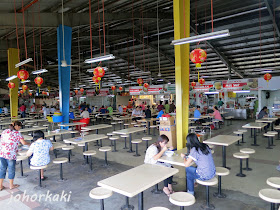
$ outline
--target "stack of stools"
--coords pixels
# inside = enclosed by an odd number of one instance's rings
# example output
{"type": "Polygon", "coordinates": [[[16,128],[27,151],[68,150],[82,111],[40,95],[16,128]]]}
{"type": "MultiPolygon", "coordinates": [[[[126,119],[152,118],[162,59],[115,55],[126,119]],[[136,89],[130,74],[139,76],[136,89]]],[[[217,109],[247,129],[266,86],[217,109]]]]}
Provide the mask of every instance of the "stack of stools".
{"type": "Polygon", "coordinates": [[[143,137],[142,140],[145,141],[146,141],[146,150],[147,150],[149,146],[148,141],[151,141],[152,139],[152,137],[143,137]]]}
{"type": "Polygon", "coordinates": [[[38,170],[39,176],[39,186],[37,187],[41,188],[43,187],[42,184],[41,173],[41,169],[43,169],[47,168],[47,165],[43,166],[30,166],[30,169],[34,170],[38,170]]]}
{"type": "Polygon", "coordinates": [[[118,122],[112,122],[111,125],[113,125],[114,130],[115,132],[115,127],[117,123],[118,122]]]}
{"type": "Polygon", "coordinates": [[[132,140],[131,143],[134,144],[135,144],[136,148],[136,154],[133,156],[137,156],[135,157],[140,156],[141,156],[138,152],[138,144],[139,144],[143,141],[140,139],[135,139],[137,140],[132,140]]]}
{"type": "MultiPolygon", "coordinates": [[[[247,154],[251,155],[249,154],[254,154],[255,152],[255,150],[250,148],[244,148],[239,151],[242,153],[247,154]]],[[[247,158],[246,161],[246,168],[242,168],[247,171],[252,171],[251,167],[250,169],[249,166],[249,158],[247,158]]]]}
{"type": "Polygon", "coordinates": [[[23,172],[23,168],[22,161],[28,159],[28,157],[26,156],[17,156],[16,162],[20,162],[21,174],[21,176],[16,178],[24,178],[28,176],[26,175],[24,175],[23,172]]]}
{"type": "Polygon", "coordinates": [[[117,152],[116,147],[116,141],[120,138],[117,136],[116,136],[109,137],[109,140],[111,140],[111,146],[113,143],[114,149],[111,151],[113,152],[117,152]]]}
{"type": "Polygon", "coordinates": [[[107,152],[110,151],[111,151],[111,147],[106,146],[104,147],[100,147],[99,150],[100,152],[104,152],[105,154],[105,166],[108,166],[107,156],[107,152]]]}
{"type": "Polygon", "coordinates": [[[90,161],[89,165],[90,171],[88,172],[92,172],[93,168],[92,167],[92,156],[95,155],[96,155],[96,151],[92,150],[88,150],[88,151],[83,152],[83,155],[88,157],[89,156],[90,157],[90,161]]]}
{"type": "Polygon", "coordinates": [[[129,149],[127,146],[127,138],[129,138],[129,135],[121,135],[120,137],[125,139],[125,140],[124,144],[125,142],[124,147],[123,149],[129,149]]]}
{"type": "Polygon", "coordinates": [[[151,125],[150,128],[153,128],[153,136],[155,136],[155,132],[158,126],[156,125],[151,125]]]}
{"type": "Polygon", "coordinates": [[[102,187],[99,187],[92,189],[89,194],[89,195],[91,198],[100,200],[100,209],[103,210],[104,210],[104,199],[111,197],[113,194],[114,193],[110,190],[106,189],[102,187]]]}
{"type": "Polygon", "coordinates": [[[249,158],[249,154],[247,154],[239,152],[240,153],[235,153],[232,155],[236,158],[240,159],[240,172],[237,174],[235,175],[241,177],[247,177],[245,176],[247,175],[243,174],[242,169],[243,169],[242,166],[242,161],[243,159],[247,159],[249,158]]]}
{"type": "Polygon", "coordinates": [[[195,201],[195,197],[191,194],[186,192],[176,192],[172,194],[171,194],[169,198],[169,201],[173,204],[177,206],[180,206],[180,210],[184,210],[184,206],[190,206],[194,204],[196,200],[195,201]]]}
{"type": "Polygon", "coordinates": [[[221,184],[222,184],[221,178],[222,176],[226,176],[229,175],[230,171],[226,168],[222,167],[216,167],[216,174],[218,177],[218,192],[214,193],[213,196],[219,198],[226,198],[226,196],[223,192],[222,194],[221,184]]]}
{"type": "Polygon", "coordinates": [[[60,164],[60,180],[57,181],[63,181],[67,180],[63,178],[63,171],[62,164],[68,162],[68,159],[66,158],[57,158],[53,160],[53,163],[56,164],[60,164]]]}
{"type": "Polygon", "coordinates": [[[242,132],[242,139],[241,143],[246,143],[244,140],[244,133],[248,132],[246,131],[248,130],[241,129],[237,131],[242,132]]]}
{"type": "MultiPolygon", "coordinates": [[[[239,131],[234,131],[233,133],[237,135],[238,136],[243,135],[243,132],[239,131]]],[[[236,145],[238,146],[241,146],[239,139],[236,145]]]]}
{"type": "Polygon", "coordinates": [[[203,181],[196,179],[197,183],[201,184],[202,185],[206,186],[206,208],[214,209],[215,208],[214,205],[210,204],[209,191],[209,186],[212,186],[217,185],[218,181],[219,180],[215,177],[209,180],[203,181]]]}
{"type": "Polygon", "coordinates": [[[271,203],[271,210],[275,210],[275,204],[279,204],[280,202],[280,191],[275,189],[263,189],[259,191],[259,197],[264,200],[271,203]]]}
{"type": "Polygon", "coordinates": [[[72,146],[68,146],[62,147],[62,150],[68,151],[68,163],[70,163],[71,157],[70,159],[71,155],[71,149],[72,151],[75,147],[71,145],[72,146]]]}
{"type": "Polygon", "coordinates": [[[275,134],[268,133],[264,133],[263,135],[268,138],[268,147],[267,145],[266,149],[274,149],[270,146],[275,146],[273,143],[273,139],[275,136],[275,134]]]}

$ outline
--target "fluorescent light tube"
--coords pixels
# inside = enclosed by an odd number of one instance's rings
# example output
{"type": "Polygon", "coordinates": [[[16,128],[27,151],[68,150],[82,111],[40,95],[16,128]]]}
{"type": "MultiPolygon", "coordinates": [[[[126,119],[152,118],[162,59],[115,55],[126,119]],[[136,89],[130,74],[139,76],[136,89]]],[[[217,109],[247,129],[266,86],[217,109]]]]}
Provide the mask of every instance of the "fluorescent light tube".
{"type": "Polygon", "coordinates": [[[233,93],[249,93],[251,91],[249,90],[242,90],[238,91],[233,91],[233,93]]]}
{"type": "Polygon", "coordinates": [[[94,58],[87,59],[83,62],[88,63],[93,63],[107,60],[114,59],[115,58],[113,54],[109,54],[107,55],[106,55],[94,58]]]}
{"type": "Polygon", "coordinates": [[[159,79],[156,81],[163,81],[163,79],[159,79]]]}
{"type": "Polygon", "coordinates": [[[29,58],[15,65],[15,68],[17,68],[31,61],[33,61],[32,58],[29,58]]]}
{"type": "Polygon", "coordinates": [[[13,75],[9,77],[5,80],[8,81],[10,81],[18,77],[15,75],[13,75]]]}
{"type": "Polygon", "coordinates": [[[208,95],[213,94],[219,94],[219,92],[204,92],[204,94],[208,95]]]}
{"type": "Polygon", "coordinates": [[[177,40],[173,40],[171,44],[172,45],[179,45],[189,43],[198,42],[207,40],[216,39],[218,38],[230,36],[229,29],[225,30],[209,33],[195,36],[191,37],[189,37],[177,40]]]}
{"type": "MultiPolygon", "coordinates": [[[[88,69],[87,72],[93,72],[95,70],[93,69],[88,69]]],[[[109,69],[106,67],[101,67],[105,70],[103,71],[107,71],[109,69]]]]}
{"type": "Polygon", "coordinates": [[[41,70],[36,70],[31,73],[34,74],[39,74],[44,73],[49,71],[45,69],[39,69],[41,70]]]}
{"type": "Polygon", "coordinates": [[[26,81],[21,81],[21,83],[27,83],[31,81],[29,80],[24,80],[26,81]]]}

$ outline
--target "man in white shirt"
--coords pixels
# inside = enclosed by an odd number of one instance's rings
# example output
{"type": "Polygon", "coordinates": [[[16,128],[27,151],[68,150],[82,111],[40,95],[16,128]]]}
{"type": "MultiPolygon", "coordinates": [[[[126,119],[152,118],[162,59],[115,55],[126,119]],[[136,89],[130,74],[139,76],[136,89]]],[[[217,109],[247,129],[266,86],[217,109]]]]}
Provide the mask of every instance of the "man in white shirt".
{"type": "Polygon", "coordinates": [[[144,115],[143,114],[142,109],[141,111],[140,107],[137,106],[136,109],[135,108],[132,112],[132,120],[134,121],[142,119],[141,118],[140,116],[144,115]]]}
{"type": "Polygon", "coordinates": [[[42,111],[44,115],[44,119],[48,118],[47,117],[47,109],[45,105],[42,105],[42,111]]]}
{"type": "Polygon", "coordinates": [[[3,109],[6,116],[8,114],[8,110],[6,106],[3,107],[3,109]]]}
{"type": "Polygon", "coordinates": [[[254,105],[255,103],[253,99],[251,99],[249,106],[251,118],[253,119],[254,117],[254,105]]]}
{"type": "Polygon", "coordinates": [[[83,118],[90,118],[89,115],[88,108],[86,107],[84,111],[81,113],[80,117],[83,118]]]}
{"type": "Polygon", "coordinates": [[[54,114],[55,111],[56,113],[56,108],[55,110],[54,106],[51,106],[50,113],[54,114]]]}
{"type": "Polygon", "coordinates": [[[119,105],[118,109],[121,114],[123,113],[123,109],[121,105],[119,105]]]}
{"type": "Polygon", "coordinates": [[[30,110],[32,114],[33,113],[37,110],[36,109],[35,103],[33,103],[30,110]]]}

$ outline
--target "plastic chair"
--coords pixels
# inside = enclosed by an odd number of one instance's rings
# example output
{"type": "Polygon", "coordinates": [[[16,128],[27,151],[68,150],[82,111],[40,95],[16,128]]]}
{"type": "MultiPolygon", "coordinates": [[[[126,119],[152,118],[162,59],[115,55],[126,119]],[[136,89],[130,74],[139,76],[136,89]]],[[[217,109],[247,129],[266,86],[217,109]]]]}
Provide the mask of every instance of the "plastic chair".
{"type": "Polygon", "coordinates": [[[87,124],[81,125],[81,127],[85,127],[89,125],[90,121],[90,118],[84,118],[79,121],[87,124]]]}

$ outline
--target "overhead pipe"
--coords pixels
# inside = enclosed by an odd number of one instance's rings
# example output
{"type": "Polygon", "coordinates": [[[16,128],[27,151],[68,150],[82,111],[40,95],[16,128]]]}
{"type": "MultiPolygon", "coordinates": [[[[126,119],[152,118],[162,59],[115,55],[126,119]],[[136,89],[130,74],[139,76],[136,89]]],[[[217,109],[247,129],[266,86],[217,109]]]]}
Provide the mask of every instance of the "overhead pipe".
{"type": "Polygon", "coordinates": [[[24,11],[25,11],[29,8],[34,4],[38,2],[40,0],[34,0],[30,2],[30,3],[25,6],[24,7],[24,8],[19,10],[18,12],[21,13],[24,11]]]}

